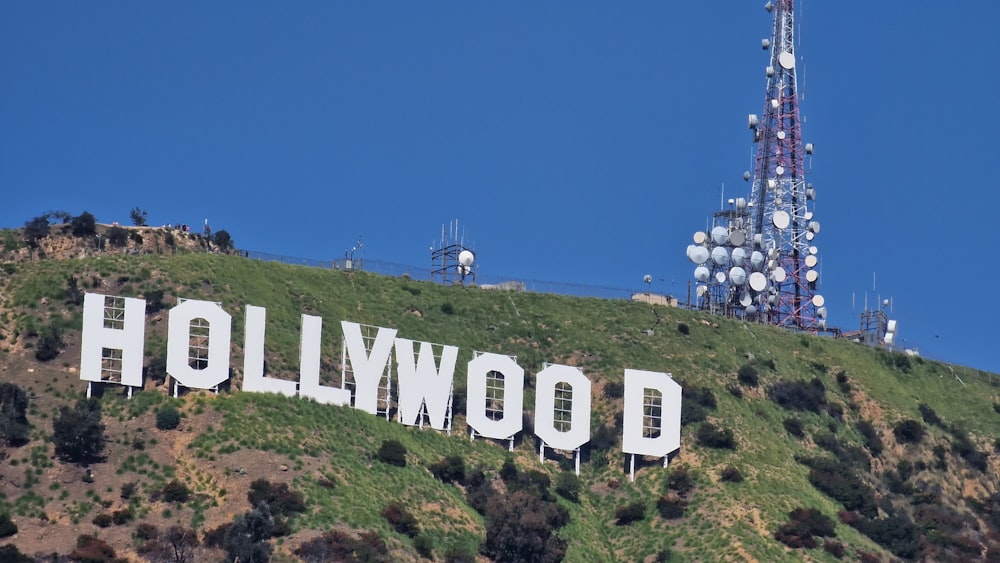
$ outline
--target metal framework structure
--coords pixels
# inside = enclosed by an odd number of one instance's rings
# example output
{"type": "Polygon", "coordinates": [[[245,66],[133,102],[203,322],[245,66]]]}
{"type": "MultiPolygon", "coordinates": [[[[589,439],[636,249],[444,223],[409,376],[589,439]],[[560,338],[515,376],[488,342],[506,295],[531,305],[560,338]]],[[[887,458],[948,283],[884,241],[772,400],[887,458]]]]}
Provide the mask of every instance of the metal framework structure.
{"type": "Polygon", "coordinates": [[[738,198],[728,200],[729,208],[714,213],[711,231],[694,233],[694,244],[688,247],[688,257],[697,264],[694,277],[698,280],[698,305],[715,313],[813,332],[825,328],[826,311],[823,297],[816,292],[819,277],[817,249],[813,241],[821,226],[813,217],[814,187],[805,181],[807,156],[813,153],[812,143],[803,143],[796,74],[794,0],[777,0],[766,4],[765,9],[774,16],[771,38],[762,40],[762,47],[769,52],[764,108],[761,115],[749,114],[748,123],[756,147],[752,173],[744,172],[744,179],[751,183],[750,199],[738,198]]]}

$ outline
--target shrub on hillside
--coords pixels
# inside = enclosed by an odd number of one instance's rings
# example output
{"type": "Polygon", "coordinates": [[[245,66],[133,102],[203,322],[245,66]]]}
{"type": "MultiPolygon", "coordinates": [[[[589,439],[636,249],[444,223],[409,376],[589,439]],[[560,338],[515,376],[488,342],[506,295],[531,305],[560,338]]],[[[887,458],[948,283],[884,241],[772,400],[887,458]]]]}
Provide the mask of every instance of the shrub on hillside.
{"type": "Polygon", "coordinates": [[[382,462],[393,466],[402,467],[406,467],[406,455],[407,451],[404,445],[400,442],[396,440],[386,440],[381,443],[376,455],[377,459],[382,462]]]}
{"type": "Polygon", "coordinates": [[[709,388],[684,384],[682,387],[681,426],[685,426],[689,424],[706,420],[708,411],[716,409],[717,403],[716,398],[713,391],[709,388]]]}
{"type": "Polygon", "coordinates": [[[750,364],[745,364],[740,367],[737,373],[738,380],[745,385],[752,387],[756,387],[759,382],[759,376],[755,367],[750,364]]]}
{"type": "Polygon", "coordinates": [[[736,449],[736,442],[732,430],[728,428],[721,429],[716,427],[710,422],[705,422],[699,427],[696,435],[699,442],[704,446],[719,449],[736,449]]]}
{"type": "Polygon", "coordinates": [[[788,433],[798,438],[804,438],[804,432],[803,423],[798,418],[786,418],[783,422],[783,426],[788,433]]]}
{"type": "Polygon", "coordinates": [[[30,426],[27,420],[26,414],[29,403],[28,395],[24,390],[15,384],[3,381],[0,385],[0,444],[15,447],[21,446],[28,443],[30,435],[30,426]]]}
{"type": "Polygon", "coordinates": [[[94,399],[84,399],[77,402],[74,408],[62,407],[59,416],[53,420],[53,440],[56,456],[65,461],[84,464],[99,461],[106,442],[105,427],[101,420],[100,403],[94,399]]]}
{"type": "Polygon", "coordinates": [[[770,399],[785,409],[807,411],[820,413],[826,404],[825,387],[817,377],[808,383],[797,381],[793,382],[781,381],[771,386],[768,394],[770,399]]]}
{"type": "Polygon", "coordinates": [[[34,354],[37,360],[43,362],[51,360],[58,356],[64,344],[62,338],[61,330],[56,325],[48,325],[43,331],[40,336],[34,354]]]}
{"type": "Polygon", "coordinates": [[[134,226],[146,226],[148,214],[147,211],[138,207],[134,207],[130,212],[130,218],[134,226]]]}
{"type": "Polygon", "coordinates": [[[420,532],[419,524],[414,516],[402,505],[396,502],[392,502],[383,509],[381,514],[396,532],[403,534],[412,538],[417,536],[420,532]]]}
{"type": "Polygon", "coordinates": [[[935,426],[944,427],[943,421],[939,417],[932,407],[924,403],[919,403],[918,408],[924,422],[935,426]]]}
{"type": "Polygon", "coordinates": [[[180,423],[180,413],[173,405],[166,405],[157,411],[156,416],[156,427],[161,430],[172,430],[177,428],[180,423]]]}
{"type": "Polygon", "coordinates": [[[191,498],[191,491],[185,484],[175,479],[166,484],[160,491],[160,497],[164,502],[184,504],[191,498]]]}
{"type": "Polygon", "coordinates": [[[687,501],[679,497],[671,495],[662,495],[657,501],[657,510],[662,519],[677,519],[683,517],[687,506],[687,501]]]}
{"type": "Polygon", "coordinates": [[[306,508],[303,497],[300,493],[290,489],[287,483],[272,483],[265,479],[257,479],[252,482],[248,494],[248,500],[251,506],[257,506],[262,502],[266,502],[272,515],[277,516],[290,516],[294,514],[305,512],[306,508]]]}
{"type": "Polygon", "coordinates": [[[357,538],[345,532],[337,530],[327,532],[312,540],[305,542],[292,552],[306,563],[319,563],[329,561],[362,561],[376,563],[390,561],[387,544],[373,532],[361,532],[357,538]]]}
{"type": "Polygon", "coordinates": [[[70,222],[73,236],[81,238],[94,236],[96,233],[96,220],[95,216],[85,210],[79,215],[72,218],[70,222]]]}
{"type": "Polygon", "coordinates": [[[554,502],[548,502],[529,490],[520,490],[508,495],[494,495],[488,499],[485,512],[486,528],[486,537],[481,553],[499,563],[511,563],[521,561],[561,561],[565,556],[567,542],[558,536],[557,530],[569,522],[569,512],[554,502]]]}
{"type": "Polygon", "coordinates": [[[221,250],[226,251],[232,250],[234,246],[234,242],[231,236],[227,231],[223,229],[216,232],[213,236],[213,241],[221,250]]]}
{"type": "Polygon", "coordinates": [[[872,456],[877,457],[882,453],[883,448],[883,444],[880,437],[872,424],[868,420],[860,419],[855,425],[860,434],[865,438],[865,447],[870,451],[872,456]]]}
{"type": "Polygon", "coordinates": [[[875,492],[871,487],[860,480],[849,466],[838,461],[826,458],[819,457],[815,458],[796,458],[801,463],[811,468],[807,479],[820,491],[843,504],[848,511],[856,511],[867,517],[873,517],[877,515],[877,508],[875,502],[875,492]]]}
{"type": "Polygon", "coordinates": [[[38,241],[48,236],[50,232],[49,218],[48,215],[40,215],[26,222],[22,231],[23,240],[29,248],[34,249],[38,248],[38,241]]]}
{"type": "Polygon", "coordinates": [[[69,558],[74,561],[89,562],[117,561],[117,555],[114,549],[104,541],[91,535],[82,535],[77,538],[76,545],[73,551],[69,554],[69,558]]]}
{"type": "Polygon", "coordinates": [[[829,518],[816,509],[808,508],[796,508],[789,513],[789,521],[781,526],[774,534],[777,540],[793,548],[804,548],[811,549],[819,546],[814,536],[827,537],[833,537],[835,533],[835,523],[829,518]]]}
{"type": "Polygon", "coordinates": [[[18,529],[15,523],[12,521],[9,513],[0,513],[0,538],[8,537],[17,533],[18,529]]]}
{"type": "Polygon", "coordinates": [[[460,483],[465,480],[466,471],[465,462],[461,455],[450,455],[432,464],[429,468],[431,473],[438,479],[446,483],[460,483]]]}
{"type": "Polygon", "coordinates": [[[583,488],[582,482],[575,473],[568,471],[564,471],[559,473],[556,479],[555,489],[556,493],[573,502],[579,502],[579,495],[583,488]]]}
{"type": "Polygon", "coordinates": [[[743,481],[744,479],[741,472],[736,468],[732,466],[727,466],[721,471],[720,475],[720,479],[724,482],[729,482],[738,483],[743,481]]]}
{"type": "Polygon", "coordinates": [[[23,553],[13,544],[6,544],[0,547],[0,561],[7,563],[36,563],[36,558],[27,556],[23,553]]]}
{"type": "Polygon", "coordinates": [[[629,525],[637,521],[642,521],[645,517],[645,504],[641,501],[638,501],[617,507],[615,514],[616,518],[616,526],[629,525]]]}
{"type": "Polygon", "coordinates": [[[621,381],[614,381],[605,383],[603,391],[604,396],[609,399],[623,398],[624,388],[624,383],[621,381]]]}
{"type": "Polygon", "coordinates": [[[681,322],[677,324],[677,328],[678,332],[684,335],[689,335],[690,333],[690,329],[688,325],[684,323],[681,322]]]}
{"type": "Polygon", "coordinates": [[[694,480],[688,468],[683,466],[670,467],[667,481],[668,489],[675,492],[679,495],[685,495],[694,489],[694,480]]]}
{"type": "Polygon", "coordinates": [[[120,248],[122,248],[126,246],[128,238],[128,231],[118,226],[114,226],[107,231],[106,237],[110,245],[120,248]]]}
{"type": "Polygon", "coordinates": [[[895,424],[892,430],[898,443],[905,443],[916,444],[921,442],[925,434],[925,429],[921,423],[912,419],[905,419],[895,424]]]}

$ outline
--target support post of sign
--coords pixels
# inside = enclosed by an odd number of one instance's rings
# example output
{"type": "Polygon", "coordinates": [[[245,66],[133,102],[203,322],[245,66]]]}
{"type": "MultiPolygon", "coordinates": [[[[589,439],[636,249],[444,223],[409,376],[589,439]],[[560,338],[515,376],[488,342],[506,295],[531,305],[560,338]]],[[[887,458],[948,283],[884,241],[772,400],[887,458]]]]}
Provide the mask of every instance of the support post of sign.
{"type": "Polygon", "coordinates": [[[471,428],[470,429],[470,442],[474,441],[475,437],[475,430],[471,428]]]}
{"type": "Polygon", "coordinates": [[[576,448],[575,453],[575,473],[578,477],[580,475],[581,461],[581,452],[580,448],[576,448]]]}
{"type": "Polygon", "coordinates": [[[634,482],[635,474],[635,454],[630,454],[630,482],[634,482]]]}
{"type": "Polygon", "coordinates": [[[128,399],[131,399],[133,394],[133,388],[132,386],[128,386],[128,391],[127,396],[128,394],[128,399]]]}
{"type": "Polygon", "coordinates": [[[545,446],[544,441],[540,440],[539,441],[539,461],[540,463],[544,463],[544,450],[545,446]]]}
{"type": "Polygon", "coordinates": [[[669,456],[664,456],[663,459],[663,467],[666,468],[668,467],[669,461],[669,456]]]}
{"type": "Polygon", "coordinates": [[[173,382],[173,394],[174,398],[178,398],[179,396],[179,388],[178,390],[179,385],[177,381],[175,379],[173,382]]]}
{"type": "Polygon", "coordinates": [[[509,439],[509,451],[512,452],[514,451],[514,436],[512,435],[509,439]]]}
{"type": "Polygon", "coordinates": [[[90,399],[92,396],[92,382],[88,381],[86,396],[87,399],[90,399]]]}

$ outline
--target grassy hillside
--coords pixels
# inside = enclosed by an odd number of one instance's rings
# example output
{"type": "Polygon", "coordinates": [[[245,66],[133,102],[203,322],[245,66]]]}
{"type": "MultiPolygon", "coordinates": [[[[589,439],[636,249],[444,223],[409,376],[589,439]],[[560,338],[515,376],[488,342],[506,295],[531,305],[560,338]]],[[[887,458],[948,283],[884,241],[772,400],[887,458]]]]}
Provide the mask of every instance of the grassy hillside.
{"type": "MultiPolygon", "coordinates": [[[[461,407],[452,435],[411,428],[357,411],[295,399],[239,392],[245,305],[267,307],[266,351],[269,376],[297,380],[300,314],[320,315],[324,320],[323,370],[333,372],[340,362],[339,320],[396,328],[400,337],[460,346],[456,383],[464,387],[466,365],[475,350],[514,354],[526,372],[526,418],[530,425],[534,378],[546,362],[579,366],[594,384],[593,433],[616,437],[610,448],[602,442],[585,451],[578,502],[555,495],[571,518],[558,534],[567,541],[566,561],[652,560],[670,554],[673,560],[836,560],[839,543],[846,559],[922,556],[941,559],[985,557],[998,538],[998,390],[992,374],[862,347],[853,343],[729,321],[694,312],[627,302],[440,286],[412,280],[283,265],[214,254],[136,255],[6,263],[0,306],[0,379],[30,391],[31,440],[25,445],[5,448],[0,473],[0,514],[9,513],[19,532],[3,540],[26,553],[71,552],[79,535],[97,535],[123,556],[141,560],[135,528],[142,521],[164,528],[176,523],[205,532],[248,510],[247,490],[258,477],[285,483],[305,497],[306,512],[290,519],[291,533],[274,540],[277,560],[295,560],[293,549],[328,530],[373,531],[386,542],[394,560],[418,560],[414,539],[396,531],[380,513],[395,501],[414,515],[436,558],[476,551],[487,534],[487,519],[467,502],[468,487],[437,480],[427,468],[447,456],[461,456],[469,469],[480,466],[502,496],[501,465],[511,456],[521,472],[540,470],[555,483],[572,465],[567,455],[539,463],[533,434],[523,432],[513,453],[485,439],[470,442],[461,407]],[[174,400],[153,379],[132,399],[109,387],[100,398],[109,441],[103,461],[85,468],[53,458],[52,423],[60,407],[72,405],[87,389],[79,378],[80,291],[126,296],[160,296],[168,308],[180,297],[218,301],[233,318],[233,390],[188,393],[174,400]],[[682,447],[667,470],[653,458],[640,463],[635,482],[629,481],[618,435],[622,405],[620,385],[625,367],[670,373],[686,387],[682,447]],[[795,508],[816,508],[835,524],[835,537],[820,539],[818,549],[792,548],[774,538],[795,508]],[[824,494],[812,482],[835,483],[831,474],[816,469],[818,459],[835,460],[871,492],[869,526],[844,524],[866,508],[848,510],[831,485],[824,494]],[[382,463],[375,453],[386,440],[397,440],[407,448],[405,468],[382,463]],[[157,494],[173,479],[186,484],[196,495],[186,503],[168,503],[157,494]],[[57,357],[42,363],[34,358],[42,339],[55,330],[63,344],[57,357]],[[183,414],[178,430],[157,430],[155,413],[170,404],[183,414]],[[95,516],[127,507],[135,513],[128,524],[95,526],[95,516]],[[908,419],[926,433],[914,444],[893,430],[908,419]],[[619,509],[637,503],[645,510],[636,521],[622,524],[619,509]],[[662,498],[684,508],[680,518],[664,518],[662,498]],[[910,523],[897,542],[885,539],[903,521],[910,523]],[[135,482],[139,494],[123,500],[121,486],[135,482]]],[[[165,355],[166,309],[147,314],[146,364],[155,367],[165,355]]]]}

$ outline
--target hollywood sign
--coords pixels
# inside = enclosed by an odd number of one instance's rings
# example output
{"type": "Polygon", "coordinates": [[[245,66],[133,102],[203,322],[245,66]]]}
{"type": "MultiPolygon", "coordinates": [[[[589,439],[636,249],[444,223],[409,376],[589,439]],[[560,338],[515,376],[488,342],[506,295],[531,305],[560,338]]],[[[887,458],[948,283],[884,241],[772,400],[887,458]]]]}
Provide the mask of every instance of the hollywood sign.
{"type": "MultiPolygon", "coordinates": [[[[265,307],[246,306],[242,392],[268,392],[311,399],[324,404],[350,406],[376,415],[381,390],[386,404],[391,398],[382,386],[394,352],[396,366],[398,419],[403,425],[420,426],[426,420],[433,429],[450,430],[450,412],[458,347],[398,338],[396,329],[378,327],[374,338],[364,338],[361,324],[341,321],[343,350],[353,373],[354,388],[325,386],[320,383],[322,317],[302,314],[299,380],[293,381],[264,376],[265,307]]],[[[86,293],[84,301],[80,380],[143,387],[145,299],[86,293]]],[[[196,389],[215,389],[230,378],[231,316],[217,303],[199,300],[183,300],[168,312],[167,373],[180,386],[196,389]],[[200,361],[191,362],[192,327],[205,344],[200,361]]],[[[681,388],[669,374],[625,368],[622,452],[637,455],[663,457],[680,447],[681,388]]],[[[510,441],[522,428],[524,370],[508,355],[477,352],[467,366],[467,421],[471,435],[510,441]]],[[[550,363],[536,375],[534,432],[547,447],[576,452],[590,440],[591,382],[578,367],[550,363]]]]}

